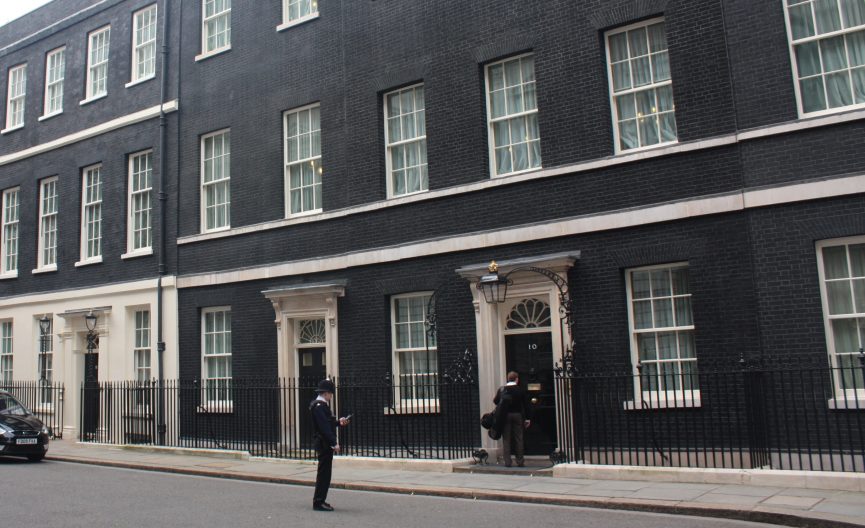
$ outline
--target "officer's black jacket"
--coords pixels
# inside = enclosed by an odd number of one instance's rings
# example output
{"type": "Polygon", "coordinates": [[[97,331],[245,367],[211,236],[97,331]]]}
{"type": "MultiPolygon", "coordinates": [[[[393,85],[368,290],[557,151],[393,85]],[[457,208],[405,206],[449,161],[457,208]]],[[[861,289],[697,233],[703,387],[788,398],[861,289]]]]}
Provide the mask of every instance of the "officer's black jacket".
{"type": "Polygon", "coordinates": [[[312,415],[315,428],[317,435],[330,447],[337,445],[336,429],[339,425],[338,420],[334,417],[328,404],[320,400],[313,400],[310,405],[310,410],[312,415]]]}

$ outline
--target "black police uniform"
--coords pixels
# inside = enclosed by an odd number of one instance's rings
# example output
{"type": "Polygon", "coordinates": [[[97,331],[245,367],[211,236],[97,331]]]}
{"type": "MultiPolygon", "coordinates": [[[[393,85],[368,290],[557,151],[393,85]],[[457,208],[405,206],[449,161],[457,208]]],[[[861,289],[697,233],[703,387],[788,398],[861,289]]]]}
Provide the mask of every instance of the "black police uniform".
{"type": "MultiPolygon", "coordinates": [[[[315,509],[321,509],[325,505],[328,510],[330,507],[326,502],[327,495],[331,481],[332,465],[334,453],[333,449],[338,443],[336,432],[339,422],[332,412],[327,402],[316,399],[309,404],[315,430],[315,447],[318,452],[318,463],[316,483],[313,502],[315,509]]],[[[329,380],[324,380],[318,384],[317,392],[335,392],[335,385],[329,380]]]]}

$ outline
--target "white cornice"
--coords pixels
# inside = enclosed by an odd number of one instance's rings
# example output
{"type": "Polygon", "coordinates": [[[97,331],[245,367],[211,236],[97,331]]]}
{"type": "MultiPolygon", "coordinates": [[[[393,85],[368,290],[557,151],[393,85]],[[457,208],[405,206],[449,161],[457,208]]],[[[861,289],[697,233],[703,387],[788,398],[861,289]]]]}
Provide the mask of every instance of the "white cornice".
{"type": "Polygon", "coordinates": [[[763,206],[856,194],[865,192],[865,174],[839,178],[744,190],[666,203],[650,205],[602,213],[593,214],[427,240],[340,254],[239,269],[182,276],[177,277],[177,288],[189,288],[301,275],[344,269],[463,251],[611,230],[732,212],[763,206]]]}
{"type": "Polygon", "coordinates": [[[177,99],[133,113],[123,116],[51,141],[30,147],[23,150],[0,156],[0,166],[12,163],[97,136],[115,130],[154,118],[159,116],[161,110],[170,113],[176,111],[179,106],[177,99]]]}

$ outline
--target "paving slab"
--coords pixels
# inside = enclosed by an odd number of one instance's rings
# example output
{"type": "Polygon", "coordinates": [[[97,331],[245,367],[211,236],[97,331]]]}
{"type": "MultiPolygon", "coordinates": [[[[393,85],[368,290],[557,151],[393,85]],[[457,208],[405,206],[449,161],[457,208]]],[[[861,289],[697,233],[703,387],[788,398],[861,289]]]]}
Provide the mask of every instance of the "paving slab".
{"type": "Polygon", "coordinates": [[[709,503],[729,505],[750,506],[754,506],[758,504],[764,499],[760,497],[756,497],[752,495],[740,495],[711,493],[706,493],[695,499],[696,502],[703,503],[709,503]]]}
{"type": "Polygon", "coordinates": [[[822,497],[809,497],[785,495],[776,495],[764,500],[762,504],[774,506],[784,506],[798,509],[807,510],[811,509],[820,502],[824,500],[822,497]]]}
{"type": "Polygon", "coordinates": [[[679,501],[686,500],[688,501],[693,500],[705,494],[704,490],[690,490],[683,485],[679,488],[666,487],[668,488],[657,488],[651,487],[642,489],[633,493],[628,497],[636,499],[653,499],[679,501]]]}
{"type": "Polygon", "coordinates": [[[742,495],[767,498],[781,492],[783,488],[741,485],[724,485],[716,487],[713,491],[713,493],[721,494],[742,495]]]}

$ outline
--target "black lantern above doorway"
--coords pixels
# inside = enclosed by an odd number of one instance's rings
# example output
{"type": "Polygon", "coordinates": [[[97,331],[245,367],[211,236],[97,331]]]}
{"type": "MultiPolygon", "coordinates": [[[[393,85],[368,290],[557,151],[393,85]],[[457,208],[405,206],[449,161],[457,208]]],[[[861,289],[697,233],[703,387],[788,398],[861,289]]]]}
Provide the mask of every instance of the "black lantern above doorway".
{"type": "MultiPolygon", "coordinates": [[[[567,281],[557,273],[548,269],[531,266],[518,267],[504,274],[499,274],[499,268],[496,262],[492,261],[488,267],[489,273],[481,276],[476,285],[477,289],[482,292],[485,300],[488,304],[503,303],[506,299],[508,286],[513,282],[509,277],[518,272],[530,272],[542,275],[555,284],[559,292],[559,314],[564,325],[573,337],[572,305],[567,281]]],[[[573,354],[573,340],[566,346],[564,342],[565,336],[563,331],[561,335],[562,343],[562,365],[556,367],[557,371],[564,371],[573,372],[575,368],[573,354]]]]}
{"type": "Polygon", "coordinates": [[[96,331],[98,317],[91,311],[84,317],[86,326],[88,331],[87,336],[87,353],[92,354],[95,349],[98,349],[98,334],[96,331]]]}

